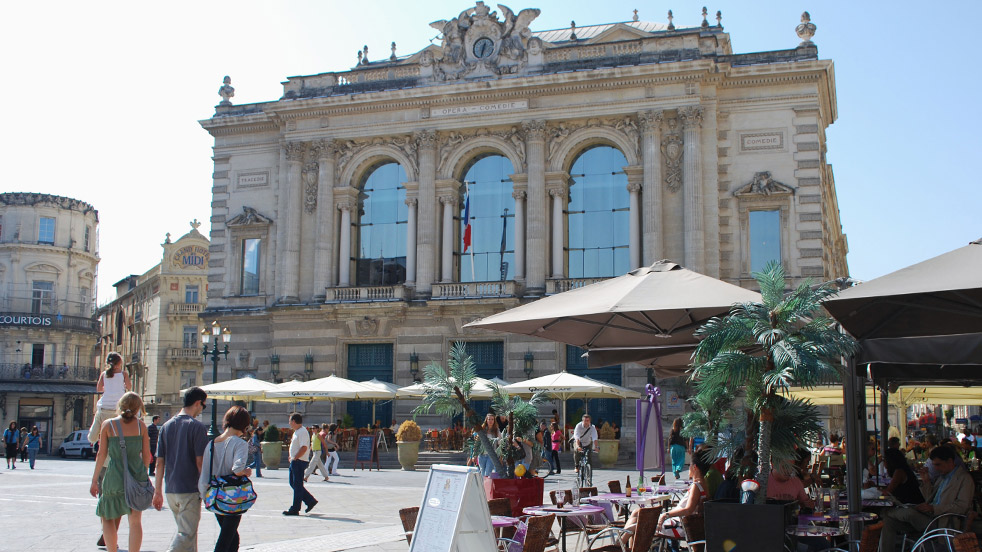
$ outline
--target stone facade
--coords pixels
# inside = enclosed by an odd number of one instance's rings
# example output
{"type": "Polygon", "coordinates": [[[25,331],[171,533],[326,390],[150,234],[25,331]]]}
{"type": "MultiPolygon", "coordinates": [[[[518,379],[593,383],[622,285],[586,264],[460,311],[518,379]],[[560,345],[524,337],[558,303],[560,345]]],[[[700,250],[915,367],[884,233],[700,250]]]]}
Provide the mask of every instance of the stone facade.
{"type": "MultiPolygon", "coordinates": [[[[391,378],[399,384],[410,384],[409,357],[417,353],[421,364],[445,360],[451,341],[501,342],[500,377],[519,381],[526,352],[534,353],[534,376],[575,365],[564,346],[520,337],[461,329],[466,322],[598,279],[571,277],[569,223],[574,163],[590,148],[601,146],[618,150],[625,162],[612,171],[626,179],[626,219],[615,230],[624,234],[629,269],[667,258],[709,275],[752,287],[749,213],[764,210],[779,215],[779,258],[795,281],[808,277],[823,280],[847,275],[845,237],[841,230],[831,167],[825,163],[825,130],[837,117],[833,63],[819,58],[814,43],[768,52],[735,55],[720,24],[689,28],[640,21],[531,32],[538,9],[493,13],[480,1],[454,18],[433,23],[443,42],[407,56],[369,62],[366,50],[352,70],[288,78],[280,100],[239,106],[223,104],[202,125],[214,138],[214,178],[208,312],[236,334],[236,349],[248,351],[262,378],[271,377],[269,358],[276,355],[279,377],[348,376],[351,345],[379,344],[391,347],[391,378]],[[485,282],[468,281],[461,244],[466,172],[486,155],[502,156],[509,164],[515,251],[508,278],[485,282]],[[358,234],[366,176],[385,162],[396,162],[403,172],[406,215],[404,277],[392,285],[364,285],[356,278],[358,234]],[[243,245],[261,243],[257,288],[243,294],[243,245]],[[312,374],[303,371],[306,356],[314,357],[312,374]]],[[[640,388],[647,375],[637,366],[623,366],[621,384],[640,388]]],[[[396,418],[404,419],[412,405],[400,400],[396,418]]],[[[218,379],[234,376],[239,364],[230,362],[218,379]]],[[[624,427],[632,426],[625,407],[624,427]]]]}
{"type": "Polygon", "coordinates": [[[93,355],[99,336],[99,325],[92,319],[98,262],[98,212],[89,204],[72,198],[36,193],[0,193],[0,415],[6,421],[16,421],[22,426],[37,425],[44,436],[44,450],[55,450],[65,436],[75,429],[87,428],[91,420],[92,396],[98,374],[93,355]]]}
{"type": "Polygon", "coordinates": [[[199,318],[204,309],[207,290],[207,270],[209,259],[209,240],[197,230],[201,223],[193,221],[190,232],[172,242],[169,233],[162,245],[162,261],[141,275],[131,275],[115,283],[116,299],[99,308],[97,313],[104,335],[100,345],[100,357],[105,358],[112,350],[120,353],[130,374],[134,390],[143,397],[148,414],[160,414],[164,420],[181,410],[180,389],[203,384],[203,363],[201,351],[200,332],[204,325],[199,318]]]}

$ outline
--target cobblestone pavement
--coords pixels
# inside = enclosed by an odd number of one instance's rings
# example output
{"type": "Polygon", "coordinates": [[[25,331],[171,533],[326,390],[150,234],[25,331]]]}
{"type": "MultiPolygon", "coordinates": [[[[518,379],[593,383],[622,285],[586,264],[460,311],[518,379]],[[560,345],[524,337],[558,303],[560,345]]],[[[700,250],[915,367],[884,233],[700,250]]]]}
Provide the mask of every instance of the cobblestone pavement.
{"type": "MultiPolygon", "coordinates": [[[[320,502],[311,513],[288,519],[281,515],[292,499],[285,469],[263,471],[263,478],[254,480],[259,499],[240,524],[241,550],[251,552],[272,552],[312,549],[321,552],[352,550],[363,552],[407,551],[398,514],[400,508],[419,505],[428,471],[407,472],[396,470],[366,471],[341,468],[342,475],[325,482],[313,475],[307,487],[320,502]]],[[[16,470],[0,469],[0,514],[6,527],[17,529],[6,532],[4,547],[10,550],[93,551],[100,532],[99,520],[95,515],[96,500],[88,495],[88,488],[94,463],[90,460],[67,460],[41,457],[34,471],[21,463],[16,470]]],[[[176,529],[173,517],[166,508],[161,512],[150,510],[143,514],[143,551],[165,551],[176,529]]],[[[211,550],[219,528],[212,514],[203,511],[199,532],[199,550],[211,550]]],[[[598,487],[606,488],[606,481],[636,474],[620,470],[598,470],[594,478],[598,487]]],[[[573,473],[546,478],[545,491],[573,486],[573,473]]],[[[127,525],[124,519],[121,528],[121,551],[126,549],[127,525]]]]}

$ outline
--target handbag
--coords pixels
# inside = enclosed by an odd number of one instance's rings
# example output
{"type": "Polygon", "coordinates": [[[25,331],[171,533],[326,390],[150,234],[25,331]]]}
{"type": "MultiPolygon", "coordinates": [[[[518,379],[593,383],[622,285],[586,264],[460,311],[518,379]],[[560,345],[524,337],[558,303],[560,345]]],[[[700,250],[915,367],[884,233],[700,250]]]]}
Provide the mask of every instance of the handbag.
{"type": "MultiPolygon", "coordinates": [[[[151,505],[152,500],[155,490],[149,478],[145,481],[139,481],[135,479],[128,469],[128,462],[125,439],[118,417],[110,422],[114,425],[118,436],[123,459],[124,485],[124,490],[125,500],[127,504],[132,510],[139,511],[147,510],[151,505]]],[[[138,434],[142,436],[142,431],[138,434]]]]}
{"type": "MultiPolygon", "coordinates": [[[[207,510],[220,515],[240,515],[248,510],[255,503],[257,496],[250,479],[246,476],[240,476],[232,474],[217,476],[213,474],[215,445],[213,440],[211,445],[211,457],[209,465],[209,484],[206,490],[203,502],[207,510]]],[[[227,453],[228,447],[226,446],[223,456],[227,453]]]]}

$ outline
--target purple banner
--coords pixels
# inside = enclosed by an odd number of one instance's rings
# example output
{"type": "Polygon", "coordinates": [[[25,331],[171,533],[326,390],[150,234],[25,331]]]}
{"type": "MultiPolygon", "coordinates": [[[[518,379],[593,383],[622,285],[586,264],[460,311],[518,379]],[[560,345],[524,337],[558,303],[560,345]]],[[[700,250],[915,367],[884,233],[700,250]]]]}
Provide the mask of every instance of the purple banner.
{"type": "Polygon", "coordinates": [[[666,469],[664,440],[662,430],[661,415],[659,399],[661,393],[658,388],[648,383],[645,398],[637,400],[636,421],[636,466],[643,479],[645,470],[659,470],[664,474],[666,469]]]}

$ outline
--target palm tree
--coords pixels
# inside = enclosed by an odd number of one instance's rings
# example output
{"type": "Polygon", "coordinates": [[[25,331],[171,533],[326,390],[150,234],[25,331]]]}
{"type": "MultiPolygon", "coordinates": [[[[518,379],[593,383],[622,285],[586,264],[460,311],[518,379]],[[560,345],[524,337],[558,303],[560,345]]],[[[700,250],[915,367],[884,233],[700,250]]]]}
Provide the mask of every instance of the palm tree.
{"type": "Polygon", "coordinates": [[[855,340],[838,330],[835,322],[824,314],[821,301],[837,293],[837,289],[829,284],[814,286],[807,280],[785,295],[785,271],[779,262],[771,262],[762,272],[753,274],[760,286],[763,302],[735,304],[727,316],[713,318],[695,333],[702,340],[693,355],[693,378],[702,390],[745,388],[748,404],[759,417],[757,479],[761,487],[757,497],[758,504],[766,501],[766,488],[772,462],[783,465],[790,459],[796,447],[805,447],[818,429],[815,409],[807,402],[787,400],[779,394],[792,386],[811,387],[840,375],[842,357],[852,354],[858,348],[855,340]],[[777,414],[789,415],[790,423],[777,425],[777,414]],[[776,437],[780,437],[780,447],[774,447],[776,437]],[[775,427],[781,427],[780,435],[775,434],[775,427]]]}

